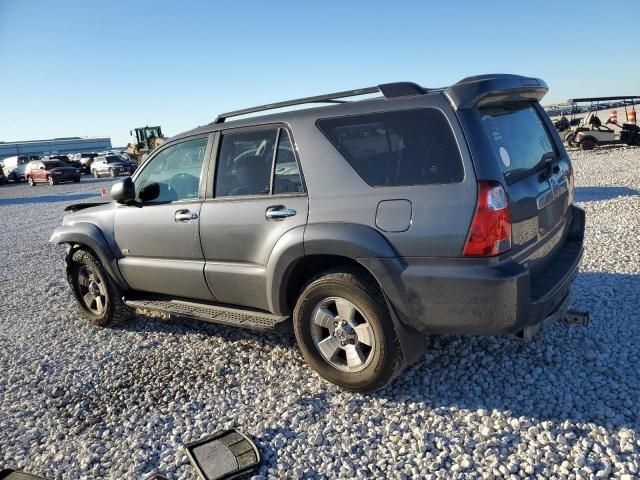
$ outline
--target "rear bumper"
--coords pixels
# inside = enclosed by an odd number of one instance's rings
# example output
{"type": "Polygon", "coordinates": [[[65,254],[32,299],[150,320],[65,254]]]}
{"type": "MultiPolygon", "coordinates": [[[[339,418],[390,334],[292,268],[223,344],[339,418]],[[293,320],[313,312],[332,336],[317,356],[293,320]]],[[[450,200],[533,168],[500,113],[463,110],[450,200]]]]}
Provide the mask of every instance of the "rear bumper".
{"type": "Polygon", "coordinates": [[[518,332],[527,327],[562,315],[567,306],[571,285],[577,274],[583,251],[584,221],[584,211],[574,206],[573,222],[569,229],[566,239],[544,271],[534,275],[524,266],[513,261],[508,261],[490,264],[474,259],[397,258],[375,259],[360,259],[361,263],[370,270],[379,281],[402,322],[424,333],[486,334],[493,335],[518,332]]]}

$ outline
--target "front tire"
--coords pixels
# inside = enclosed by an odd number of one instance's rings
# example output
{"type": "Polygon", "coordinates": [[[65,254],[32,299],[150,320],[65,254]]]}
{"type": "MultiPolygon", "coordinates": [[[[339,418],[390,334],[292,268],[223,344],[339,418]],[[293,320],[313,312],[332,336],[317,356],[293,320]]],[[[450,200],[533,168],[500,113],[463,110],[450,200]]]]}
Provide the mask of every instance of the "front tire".
{"type": "Polygon", "coordinates": [[[293,315],[293,321],[296,338],[306,361],[320,376],[348,390],[363,393],[373,392],[387,385],[403,368],[404,360],[397,335],[383,295],[377,284],[362,272],[350,269],[325,272],[311,281],[299,296],[293,315]]]}
{"type": "Polygon", "coordinates": [[[94,170],[92,171],[94,178],[99,178],[99,174],[98,174],[97,170],[94,170]]]}
{"type": "Polygon", "coordinates": [[[27,181],[30,187],[34,187],[35,185],[35,183],[32,177],[30,175],[28,178],[27,176],[27,181]]]}
{"type": "Polygon", "coordinates": [[[580,146],[581,150],[585,151],[589,151],[594,149],[598,146],[597,145],[596,141],[590,138],[585,138],[580,142],[580,146]]]}
{"type": "Polygon", "coordinates": [[[122,292],[110,277],[99,260],[88,250],[79,249],[72,255],[68,270],[68,280],[73,290],[81,310],[87,320],[93,325],[105,327],[125,323],[131,316],[131,310],[122,302],[122,292]]]}
{"type": "Polygon", "coordinates": [[[113,178],[116,176],[114,171],[113,169],[109,169],[109,175],[112,179],[113,178]]]}
{"type": "Polygon", "coordinates": [[[55,183],[55,182],[52,176],[48,176],[47,179],[47,183],[48,181],[49,185],[53,186],[55,183]]]}

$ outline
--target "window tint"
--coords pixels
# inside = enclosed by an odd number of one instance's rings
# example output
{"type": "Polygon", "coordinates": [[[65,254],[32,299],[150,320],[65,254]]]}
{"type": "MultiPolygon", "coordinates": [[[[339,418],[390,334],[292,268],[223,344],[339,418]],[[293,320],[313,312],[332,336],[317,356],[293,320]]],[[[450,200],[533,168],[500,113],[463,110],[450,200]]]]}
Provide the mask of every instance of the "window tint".
{"type": "Polygon", "coordinates": [[[480,108],[484,128],[491,140],[499,159],[502,170],[507,178],[511,175],[527,171],[535,167],[546,157],[554,157],[556,153],[543,122],[536,110],[530,102],[513,102],[499,105],[480,108]]]}
{"type": "Polygon", "coordinates": [[[236,133],[227,133],[223,134],[217,160],[217,169],[215,189],[215,197],[250,195],[264,195],[269,194],[270,176],[276,139],[277,129],[267,129],[269,130],[248,131],[236,133]]]}
{"type": "Polygon", "coordinates": [[[287,130],[281,128],[278,144],[274,174],[274,185],[273,190],[274,194],[293,193],[303,192],[304,191],[301,179],[299,168],[287,130]]]}
{"type": "Polygon", "coordinates": [[[463,170],[462,161],[451,129],[444,115],[439,110],[426,108],[424,109],[384,112],[318,120],[317,125],[363,179],[372,186],[398,186],[451,183],[460,182],[463,178],[463,170]]]}
{"type": "Polygon", "coordinates": [[[197,198],[201,173],[207,142],[207,138],[200,138],[172,145],[166,148],[153,157],[140,173],[135,182],[136,200],[147,202],[167,202],[197,198]]]}

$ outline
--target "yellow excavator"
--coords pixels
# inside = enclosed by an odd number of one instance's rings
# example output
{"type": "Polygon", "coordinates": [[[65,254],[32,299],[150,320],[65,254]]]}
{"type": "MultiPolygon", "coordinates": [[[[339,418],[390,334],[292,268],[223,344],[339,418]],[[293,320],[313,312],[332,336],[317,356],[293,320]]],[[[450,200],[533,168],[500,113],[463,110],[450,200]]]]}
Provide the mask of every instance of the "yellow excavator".
{"type": "Polygon", "coordinates": [[[143,162],[151,151],[161,145],[166,141],[166,137],[163,134],[160,126],[152,126],[154,127],[144,126],[146,127],[135,128],[134,131],[129,132],[132,137],[135,130],[135,143],[128,143],[126,152],[130,159],[139,162],[143,162]]]}

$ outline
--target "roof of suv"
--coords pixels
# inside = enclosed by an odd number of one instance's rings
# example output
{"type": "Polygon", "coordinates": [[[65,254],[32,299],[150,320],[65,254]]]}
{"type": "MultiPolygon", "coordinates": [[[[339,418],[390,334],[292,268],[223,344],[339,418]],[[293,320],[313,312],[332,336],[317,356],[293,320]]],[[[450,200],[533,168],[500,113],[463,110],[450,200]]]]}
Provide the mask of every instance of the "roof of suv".
{"type": "Polygon", "coordinates": [[[257,106],[220,114],[213,122],[174,136],[171,140],[200,133],[213,132],[224,128],[252,126],[270,123],[287,123],[296,117],[322,111],[322,117],[349,113],[349,106],[358,105],[358,106],[404,98],[438,94],[444,94],[454,109],[464,109],[476,107],[485,98],[501,90],[515,90],[525,98],[540,100],[548,90],[547,84],[541,79],[508,74],[488,74],[468,77],[448,87],[438,88],[426,88],[411,82],[398,82],[363,88],[257,106]],[[228,118],[294,106],[315,103],[327,103],[322,106],[248,117],[226,123],[228,118]],[[356,96],[373,94],[381,92],[382,96],[355,101],[347,101],[342,99],[356,96]]]}

